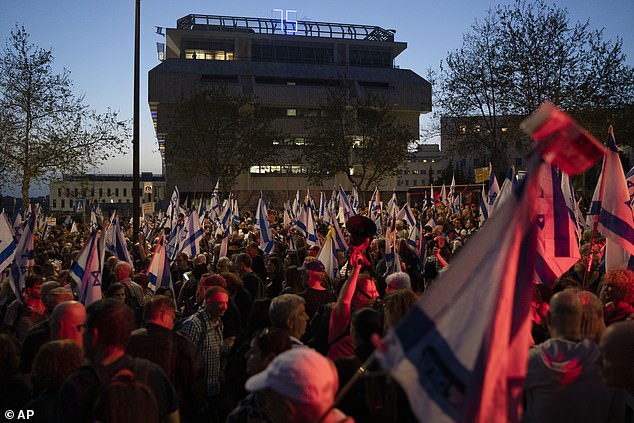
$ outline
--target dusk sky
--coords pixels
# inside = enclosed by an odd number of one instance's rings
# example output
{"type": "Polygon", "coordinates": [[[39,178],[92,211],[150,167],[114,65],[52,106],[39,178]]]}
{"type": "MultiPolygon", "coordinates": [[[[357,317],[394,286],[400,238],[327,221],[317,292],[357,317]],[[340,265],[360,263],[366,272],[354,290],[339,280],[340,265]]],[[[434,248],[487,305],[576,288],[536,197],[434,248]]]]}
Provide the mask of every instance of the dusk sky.
{"type": "MultiPolygon", "coordinates": [[[[424,77],[429,67],[436,68],[448,52],[460,46],[463,33],[468,31],[475,19],[484,17],[488,8],[500,2],[484,0],[407,1],[403,0],[384,1],[284,0],[259,1],[167,0],[142,0],[141,5],[141,171],[161,172],[160,157],[147,103],[147,72],[158,64],[156,43],[166,40],[155,33],[155,26],[174,27],[177,19],[191,13],[269,18],[275,16],[273,9],[295,9],[299,20],[375,25],[396,30],[396,40],[406,42],[409,47],[395,60],[398,67],[411,69],[424,77]]],[[[109,107],[120,112],[122,117],[132,119],[133,102],[134,0],[0,0],[0,37],[2,48],[16,24],[25,26],[32,44],[54,51],[54,70],[69,69],[76,95],[85,95],[85,103],[102,113],[109,107]]],[[[566,0],[554,2],[559,6],[567,8],[572,21],[589,21],[593,29],[605,28],[605,39],[623,38],[628,63],[634,66],[634,0],[566,0]]],[[[107,173],[131,173],[132,157],[131,153],[108,163],[96,172],[107,173]]]]}

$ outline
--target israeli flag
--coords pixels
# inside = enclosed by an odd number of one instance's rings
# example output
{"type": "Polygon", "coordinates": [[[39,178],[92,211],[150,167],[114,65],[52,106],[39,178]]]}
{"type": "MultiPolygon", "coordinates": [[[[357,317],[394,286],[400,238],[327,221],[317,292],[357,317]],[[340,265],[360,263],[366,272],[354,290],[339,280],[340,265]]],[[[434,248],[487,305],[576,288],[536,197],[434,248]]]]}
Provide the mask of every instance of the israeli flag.
{"type": "Polygon", "coordinates": [[[614,137],[613,128],[610,126],[607,147],[604,158],[601,180],[602,188],[602,194],[599,198],[600,211],[598,217],[598,229],[606,238],[606,270],[628,267],[629,255],[634,254],[634,225],[631,204],[631,199],[614,137]]]}
{"type": "Polygon", "coordinates": [[[191,257],[195,257],[199,252],[199,243],[203,236],[203,230],[200,224],[200,219],[196,211],[194,209],[188,217],[186,224],[187,232],[186,230],[185,236],[180,245],[181,252],[191,257]]]}
{"type": "Polygon", "coordinates": [[[23,303],[24,299],[22,293],[24,286],[24,278],[27,270],[31,267],[35,265],[34,252],[34,245],[35,223],[39,209],[36,205],[33,212],[28,219],[22,235],[18,241],[13,262],[11,266],[11,273],[9,279],[11,287],[19,301],[23,303]]]}
{"type": "Polygon", "coordinates": [[[521,385],[525,374],[530,340],[530,305],[535,254],[535,227],[532,206],[535,202],[536,187],[533,179],[523,191],[505,202],[490,220],[459,253],[398,326],[390,330],[384,339],[384,349],[377,353],[383,366],[404,388],[413,411],[419,421],[439,423],[456,422],[514,422],[519,420],[517,413],[521,399],[521,385]]]}
{"type": "Polygon", "coordinates": [[[266,206],[263,199],[262,193],[260,193],[260,198],[258,202],[258,206],[256,212],[255,220],[254,224],[259,227],[260,237],[260,247],[264,252],[266,254],[270,254],[274,247],[274,243],[271,230],[269,226],[268,214],[266,206]]]}
{"type": "Polygon", "coordinates": [[[346,241],[341,228],[339,224],[336,219],[332,217],[331,225],[334,231],[334,236],[333,240],[335,245],[335,248],[339,251],[344,251],[344,252],[348,250],[348,244],[346,241]]]}
{"type": "Polygon", "coordinates": [[[70,269],[70,275],[76,282],[80,289],[79,301],[87,307],[94,302],[102,299],[102,280],[104,257],[104,240],[100,231],[95,231],[90,234],[82,249],[70,269]]]}
{"type": "Polygon", "coordinates": [[[396,218],[399,220],[405,220],[408,222],[409,228],[411,228],[415,226],[416,220],[413,215],[413,213],[409,205],[409,203],[406,203],[401,209],[397,215],[396,218]]]}
{"type": "Polygon", "coordinates": [[[350,202],[346,193],[341,185],[340,184],[339,191],[339,197],[341,205],[342,209],[343,207],[344,220],[348,221],[347,220],[350,216],[354,216],[356,214],[350,202]]]}
{"type": "Polygon", "coordinates": [[[173,284],[171,279],[170,264],[170,260],[168,259],[166,242],[164,234],[161,234],[158,242],[151,262],[148,268],[149,287],[154,293],[158,287],[168,287],[173,291],[173,284]]]}
{"type": "Polygon", "coordinates": [[[536,274],[540,282],[552,287],[555,281],[579,260],[580,256],[574,223],[571,219],[561,186],[561,180],[557,171],[549,164],[543,162],[539,174],[540,189],[537,200],[537,240],[538,253],[536,265],[536,274]]]}
{"type": "Polygon", "coordinates": [[[0,214],[0,275],[11,263],[15,256],[17,245],[16,241],[14,239],[12,230],[8,223],[8,221],[4,209],[0,214]]]}
{"type": "Polygon", "coordinates": [[[336,245],[334,241],[334,229],[331,227],[324,241],[323,245],[318,254],[318,258],[323,264],[325,269],[325,273],[334,281],[337,277],[339,272],[339,266],[337,256],[337,250],[336,245]]]}

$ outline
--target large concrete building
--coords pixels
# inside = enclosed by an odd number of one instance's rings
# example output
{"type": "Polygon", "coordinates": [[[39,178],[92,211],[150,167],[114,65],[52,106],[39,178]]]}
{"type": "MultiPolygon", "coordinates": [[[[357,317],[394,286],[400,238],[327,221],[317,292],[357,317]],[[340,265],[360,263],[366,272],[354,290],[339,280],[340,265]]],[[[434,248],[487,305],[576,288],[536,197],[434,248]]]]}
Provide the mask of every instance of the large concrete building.
{"type": "MultiPolygon", "coordinates": [[[[282,154],[283,162],[260,163],[238,177],[231,191],[238,193],[264,191],[293,192],[307,188],[306,167],[299,154],[310,135],[307,124],[319,111],[333,82],[344,79],[350,83],[352,95],[360,98],[375,93],[394,109],[399,121],[409,126],[413,133],[419,133],[419,115],[431,111],[431,84],[412,71],[395,66],[395,58],[408,47],[405,42],[395,41],[395,32],[377,26],[205,15],[188,15],[178,20],[175,28],[167,28],[164,60],[149,72],[148,97],[166,177],[166,188],[169,193],[176,184],[182,194],[210,192],[215,181],[188,179],[171,162],[171,157],[178,153],[178,142],[169,140],[170,124],[167,116],[176,104],[203,86],[222,85],[231,92],[251,96],[260,107],[275,111],[275,128],[288,136],[277,144],[279,149],[296,154],[282,154]]],[[[346,189],[350,188],[345,175],[336,175],[313,189],[329,189],[341,183],[346,189]]],[[[388,178],[382,188],[407,190],[404,183],[398,184],[397,178],[388,178]]]]}

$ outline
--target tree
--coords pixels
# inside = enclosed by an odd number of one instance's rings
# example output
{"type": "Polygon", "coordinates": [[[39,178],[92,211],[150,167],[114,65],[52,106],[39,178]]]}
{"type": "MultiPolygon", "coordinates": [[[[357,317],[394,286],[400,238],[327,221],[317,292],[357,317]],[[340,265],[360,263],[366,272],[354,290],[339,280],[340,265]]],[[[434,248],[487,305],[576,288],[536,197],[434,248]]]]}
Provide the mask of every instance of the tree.
{"type": "Polygon", "coordinates": [[[28,205],[30,184],[36,181],[44,181],[62,174],[83,174],[87,169],[98,165],[110,157],[122,152],[129,139],[129,124],[117,118],[117,113],[109,111],[104,114],[98,114],[83,104],[83,97],[73,96],[69,71],[65,70],[60,74],[53,73],[51,66],[53,59],[52,52],[41,49],[29,43],[29,36],[24,27],[15,27],[8,40],[0,60],[0,166],[4,176],[12,182],[21,184],[21,192],[24,203],[28,205]]]}
{"type": "MultiPolygon", "coordinates": [[[[574,115],[583,126],[585,117],[626,113],[630,114],[634,103],[634,68],[626,64],[621,40],[611,41],[604,40],[603,30],[591,30],[589,22],[570,24],[566,10],[548,5],[543,1],[516,0],[510,4],[500,5],[490,10],[483,20],[477,20],[464,36],[462,46],[449,54],[438,70],[429,74],[435,86],[435,105],[443,116],[452,118],[441,121],[443,133],[460,139],[451,146],[462,153],[484,156],[503,172],[508,168],[508,152],[513,149],[527,150],[528,138],[518,131],[519,122],[532,113],[546,98],[574,115]]],[[[605,127],[598,136],[604,139],[605,127]]]]}
{"type": "Polygon", "coordinates": [[[246,96],[230,93],[226,87],[216,86],[198,90],[191,96],[178,103],[172,112],[167,143],[167,148],[174,148],[171,165],[187,179],[206,178],[210,187],[216,180],[220,180],[220,190],[229,191],[239,174],[250,170],[252,165],[263,164],[277,156],[273,141],[281,136],[272,127],[272,119],[257,110],[252,99],[246,96]]]}
{"type": "Polygon", "coordinates": [[[385,104],[379,97],[372,95],[356,99],[351,98],[347,85],[344,80],[340,85],[329,90],[325,103],[321,105],[322,115],[311,120],[311,137],[303,159],[309,164],[311,181],[320,181],[324,178],[331,177],[338,173],[345,174],[350,182],[364,191],[372,191],[375,185],[388,176],[394,175],[399,165],[407,159],[408,148],[417,135],[411,128],[399,122],[393,109],[385,104]]]}

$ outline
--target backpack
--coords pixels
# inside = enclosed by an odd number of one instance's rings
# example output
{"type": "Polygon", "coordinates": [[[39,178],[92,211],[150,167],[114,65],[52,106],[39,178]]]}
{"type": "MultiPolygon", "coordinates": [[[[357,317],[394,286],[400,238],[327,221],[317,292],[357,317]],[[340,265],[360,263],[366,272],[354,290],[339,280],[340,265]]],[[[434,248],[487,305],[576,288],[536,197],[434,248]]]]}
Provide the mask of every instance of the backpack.
{"type": "Polygon", "coordinates": [[[331,342],[328,342],[330,319],[334,303],[329,303],[327,304],[321,304],[318,310],[310,321],[309,328],[310,336],[307,345],[319,352],[323,355],[327,355],[329,348],[350,333],[350,323],[346,328],[346,330],[331,342]]]}
{"type": "Polygon", "coordinates": [[[148,384],[148,378],[150,362],[146,360],[134,358],[132,368],[124,368],[110,376],[104,366],[98,365],[92,366],[100,382],[100,388],[93,406],[93,419],[102,423],[119,423],[160,422],[159,408],[157,399],[152,389],[148,384]]]}

